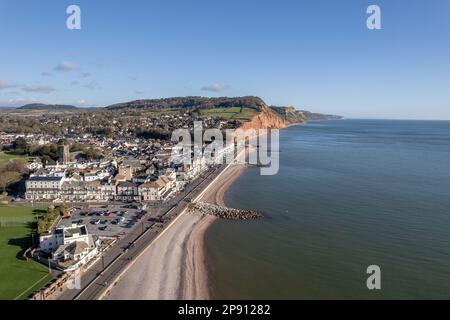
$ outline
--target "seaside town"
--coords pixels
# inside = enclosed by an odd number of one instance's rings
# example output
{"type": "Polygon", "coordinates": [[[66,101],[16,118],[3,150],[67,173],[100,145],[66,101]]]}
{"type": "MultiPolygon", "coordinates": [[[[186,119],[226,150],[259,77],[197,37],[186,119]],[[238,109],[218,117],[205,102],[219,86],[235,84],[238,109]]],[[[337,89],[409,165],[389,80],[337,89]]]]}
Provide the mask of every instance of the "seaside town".
{"type": "MultiPolygon", "coordinates": [[[[181,129],[195,136],[194,121],[201,121],[203,130],[214,128],[222,131],[241,128],[245,130],[278,129],[296,123],[327,116],[296,110],[291,107],[269,107],[258,97],[228,98],[216,98],[187,97],[157,100],[140,100],[92,110],[81,109],[72,106],[32,104],[0,113],[0,142],[2,149],[0,156],[0,186],[3,192],[1,200],[4,210],[23,210],[30,214],[36,226],[33,232],[31,246],[23,252],[24,259],[33,260],[49,269],[50,280],[26,295],[31,299],[96,299],[110,292],[110,282],[114,283],[127,265],[165,229],[185,212],[195,214],[183,225],[190,229],[201,216],[231,220],[254,220],[264,216],[259,212],[224,207],[221,198],[228,184],[239,175],[240,169],[229,169],[225,175],[226,163],[208,161],[206,149],[211,141],[201,141],[201,155],[192,157],[187,161],[174,161],[174,150],[180,147],[171,138],[171,131],[181,129]],[[75,285],[75,291],[66,289],[75,285]]],[[[237,151],[234,143],[214,151],[216,157],[224,159],[231,155],[235,159],[237,151]]],[[[0,227],[21,223],[16,219],[1,218],[0,227]]],[[[193,156],[196,152],[193,145],[188,148],[193,156]]]]}
{"type": "MultiPolygon", "coordinates": [[[[141,304],[151,317],[190,319],[287,318],[283,314],[303,316],[298,301],[446,300],[450,298],[450,89],[450,0],[418,1],[297,0],[275,1],[114,1],[103,0],[54,1],[0,0],[0,162],[0,303],[32,316],[93,316],[91,311],[81,306],[86,301],[105,318],[108,312],[130,314],[141,304]],[[64,305],[66,301],[80,301],[76,306],[64,305]]],[[[322,310],[336,315],[336,303],[322,310]]],[[[346,315],[354,311],[344,305],[346,315]]]]}
{"type": "MultiPolygon", "coordinates": [[[[174,219],[185,210],[231,219],[255,218],[255,213],[229,209],[217,206],[213,208],[201,203],[192,204],[192,199],[201,193],[223,170],[224,165],[207,163],[204,157],[195,157],[191,162],[175,163],[171,157],[175,143],[170,140],[170,129],[191,127],[194,120],[201,120],[205,128],[236,128],[258,113],[254,108],[218,108],[208,103],[205,108],[179,108],[184,103],[194,103],[190,101],[158,101],[159,106],[155,108],[152,101],[140,103],[149,105],[144,112],[129,105],[114,106],[112,110],[104,109],[91,111],[77,110],[67,106],[30,105],[8,112],[2,112],[0,119],[1,169],[0,181],[3,193],[1,201],[5,209],[32,211],[37,224],[33,237],[34,245],[24,252],[23,256],[49,268],[51,279],[42,288],[36,287],[35,291],[27,296],[31,299],[72,299],[84,293],[86,297],[97,297],[102,288],[91,288],[91,291],[67,290],[68,283],[76,282],[75,275],[87,279],[94,279],[98,276],[94,270],[101,264],[100,270],[117,261],[117,254],[124,255],[131,261],[138,251],[137,242],[141,238],[140,246],[147,245],[174,219]]],[[[118,265],[117,270],[109,267],[110,276],[114,278],[123,267],[118,265]]],[[[1,227],[17,222],[2,218],[0,222],[1,227]]]]}
{"type": "Polygon", "coordinates": [[[27,174],[23,179],[24,188],[15,195],[2,198],[14,205],[25,206],[45,205],[49,209],[38,219],[39,245],[28,255],[34,259],[64,273],[63,277],[56,281],[57,286],[50,286],[51,290],[40,291],[35,298],[47,298],[54,292],[56,287],[62,288],[60,279],[65,283],[67,275],[80,269],[87,269],[106,250],[132,230],[138,222],[144,218],[160,222],[158,227],[162,227],[164,221],[149,214],[158,212],[149,208],[163,208],[165,203],[183,192],[188,184],[212,167],[207,165],[203,157],[188,164],[174,164],[171,160],[171,153],[174,143],[167,141],[141,141],[137,139],[108,140],[85,136],[75,139],[56,139],[50,135],[32,134],[21,135],[1,133],[0,140],[5,151],[14,153],[19,147],[25,150],[32,146],[44,146],[51,143],[56,143],[54,162],[46,162],[44,157],[28,157],[26,167],[27,174]],[[71,145],[85,145],[102,155],[86,158],[86,151],[71,151],[71,145]]]}

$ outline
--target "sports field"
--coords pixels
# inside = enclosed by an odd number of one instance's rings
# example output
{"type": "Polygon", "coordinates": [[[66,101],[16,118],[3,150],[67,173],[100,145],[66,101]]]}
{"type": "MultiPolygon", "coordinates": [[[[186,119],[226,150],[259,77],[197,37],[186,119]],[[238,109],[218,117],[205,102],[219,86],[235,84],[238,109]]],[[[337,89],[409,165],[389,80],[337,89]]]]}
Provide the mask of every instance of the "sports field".
{"type": "Polygon", "coordinates": [[[0,207],[0,222],[2,222],[2,227],[0,227],[0,300],[22,299],[26,299],[28,295],[48,282],[52,278],[48,273],[47,268],[33,261],[28,261],[22,258],[22,254],[27,248],[31,246],[31,233],[35,225],[32,221],[37,210],[46,210],[42,207],[0,207]]]}

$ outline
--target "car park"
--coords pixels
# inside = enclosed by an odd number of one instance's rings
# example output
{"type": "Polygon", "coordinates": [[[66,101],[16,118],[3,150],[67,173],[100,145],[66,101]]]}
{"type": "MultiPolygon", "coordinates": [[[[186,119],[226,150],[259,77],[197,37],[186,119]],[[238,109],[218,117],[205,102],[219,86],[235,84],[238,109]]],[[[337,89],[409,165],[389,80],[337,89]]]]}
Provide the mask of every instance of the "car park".
{"type": "Polygon", "coordinates": [[[134,206],[136,209],[125,208],[122,206],[110,205],[106,208],[102,208],[97,205],[91,205],[88,207],[73,213],[72,218],[68,220],[61,220],[58,226],[70,226],[80,220],[85,221],[80,224],[85,224],[90,234],[96,235],[102,237],[110,237],[123,236],[127,233],[145,218],[146,219],[152,216],[145,211],[141,210],[134,206]],[[108,227],[101,231],[100,227],[108,227]]]}

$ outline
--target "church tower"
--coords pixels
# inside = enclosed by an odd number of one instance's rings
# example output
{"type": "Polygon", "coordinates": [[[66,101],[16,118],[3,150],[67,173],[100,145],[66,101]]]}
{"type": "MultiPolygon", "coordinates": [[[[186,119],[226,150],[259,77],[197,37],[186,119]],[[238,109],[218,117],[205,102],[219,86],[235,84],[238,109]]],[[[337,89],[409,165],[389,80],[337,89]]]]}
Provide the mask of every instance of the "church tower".
{"type": "Polygon", "coordinates": [[[69,146],[68,144],[64,142],[60,142],[58,145],[58,154],[60,159],[62,160],[63,164],[70,162],[70,151],[69,146]]]}

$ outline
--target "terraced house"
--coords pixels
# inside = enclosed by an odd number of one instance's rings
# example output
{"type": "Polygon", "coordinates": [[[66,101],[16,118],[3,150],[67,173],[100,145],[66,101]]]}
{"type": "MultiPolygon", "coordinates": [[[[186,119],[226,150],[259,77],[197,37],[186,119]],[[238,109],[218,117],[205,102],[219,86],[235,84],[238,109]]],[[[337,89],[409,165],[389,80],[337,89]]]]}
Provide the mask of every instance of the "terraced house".
{"type": "Polygon", "coordinates": [[[58,176],[34,176],[26,181],[26,191],[25,198],[28,200],[42,200],[40,199],[54,200],[60,198],[62,188],[65,178],[58,176]]]}
{"type": "Polygon", "coordinates": [[[108,200],[102,192],[101,182],[97,180],[98,181],[77,181],[67,182],[63,184],[60,198],[65,201],[72,202],[76,202],[93,201],[95,202],[100,201],[104,201],[108,200]]]}

